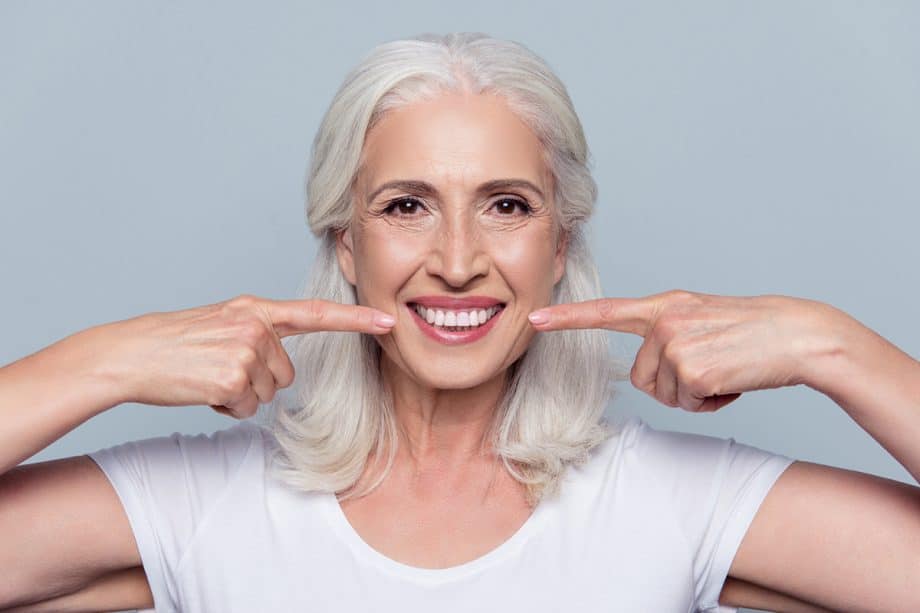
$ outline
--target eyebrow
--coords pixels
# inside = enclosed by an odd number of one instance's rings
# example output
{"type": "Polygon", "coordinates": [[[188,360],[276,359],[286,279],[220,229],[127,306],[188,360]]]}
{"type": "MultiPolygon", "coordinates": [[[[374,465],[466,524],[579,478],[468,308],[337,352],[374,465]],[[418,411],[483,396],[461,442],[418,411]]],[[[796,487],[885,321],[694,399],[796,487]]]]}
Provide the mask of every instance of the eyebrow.
{"type": "MultiPolygon", "coordinates": [[[[438,191],[432,184],[418,180],[392,180],[384,183],[375,189],[369,196],[369,202],[374,200],[381,193],[389,189],[398,189],[429,196],[438,196],[438,191]]],[[[545,199],[543,192],[533,183],[524,179],[497,179],[480,184],[475,191],[479,195],[489,192],[506,189],[520,188],[527,189],[537,194],[541,199],[545,199]]]]}

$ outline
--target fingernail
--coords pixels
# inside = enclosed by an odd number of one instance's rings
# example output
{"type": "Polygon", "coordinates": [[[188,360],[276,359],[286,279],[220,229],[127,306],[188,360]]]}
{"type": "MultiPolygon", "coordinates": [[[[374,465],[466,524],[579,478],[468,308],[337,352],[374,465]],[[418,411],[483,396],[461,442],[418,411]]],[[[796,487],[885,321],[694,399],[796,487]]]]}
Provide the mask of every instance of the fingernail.
{"type": "Polygon", "coordinates": [[[535,311],[528,316],[528,318],[532,323],[537,324],[543,324],[549,322],[549,314],[544,311],[535,311]]]}
{"type": "Polygon", "coordinates": [[[379,314],[375,314],[374,321],[376,324],[382,327],[391,327],[395,325],[395,319],[393,316],[383,313],[379,314]]]}

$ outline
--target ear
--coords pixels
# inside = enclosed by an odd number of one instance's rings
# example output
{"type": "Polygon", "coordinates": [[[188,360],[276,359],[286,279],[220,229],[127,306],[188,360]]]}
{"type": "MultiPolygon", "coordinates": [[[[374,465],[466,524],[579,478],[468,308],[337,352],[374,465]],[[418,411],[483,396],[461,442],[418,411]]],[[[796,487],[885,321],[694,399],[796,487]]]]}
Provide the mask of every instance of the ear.
{"type": "Polygon", "coordinates": [[[557,247],[554,260],[554,285],[560,281],[564,273],[565,268],[569,235],[568,231],[562,230],[557,242],[557,247]]]}
{"type": "Polygon", "coordinates": [[[353,253],[353,240],[350,227],[336,232],[336,254],[341,271],[348,282],[352,285],[356,285],[356,278],[353,253]]]}

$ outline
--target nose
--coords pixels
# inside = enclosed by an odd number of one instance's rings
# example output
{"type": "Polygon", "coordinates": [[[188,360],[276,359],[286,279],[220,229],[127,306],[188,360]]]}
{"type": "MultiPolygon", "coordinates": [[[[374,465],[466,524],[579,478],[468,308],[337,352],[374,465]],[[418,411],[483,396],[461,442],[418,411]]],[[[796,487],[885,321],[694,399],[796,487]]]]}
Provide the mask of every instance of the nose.
{"type": "Polygon", "coordinates": [[[491,264],[488,254],[484,251],[481,233],[470,216],[462,213],[443,218],[426,264],[427,273],[441,277],[450,287],[463,288],[476,279],[487,275],[491,264]]]}

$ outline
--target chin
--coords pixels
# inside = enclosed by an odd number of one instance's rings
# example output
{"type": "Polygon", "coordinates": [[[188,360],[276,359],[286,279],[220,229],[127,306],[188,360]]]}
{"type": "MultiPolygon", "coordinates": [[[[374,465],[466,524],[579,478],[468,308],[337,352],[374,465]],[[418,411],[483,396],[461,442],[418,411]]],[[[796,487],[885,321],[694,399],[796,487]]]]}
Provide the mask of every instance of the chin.
{"type": "Polygon", "coordinates": [[[508,368],[502,363],[489,364],[482,360],[424,359],[419,355],[417,360],[401,361],[395,361],[394,366],[417,384],[429,388],[447,390],[458,390],[474,388],[489,382],[503,375],[508,368]]]}
{"type": "Polygon", "coordinates": [[[471,389],[481,385],[491,380],[502,372],[485,373],[480,375],[475,374],[463,376],[450,375],[445,373],[433,373],[429,376],[424,376],[416,375],[419,382],[427,387],[445,390],[454,390],[471,389]]]}

